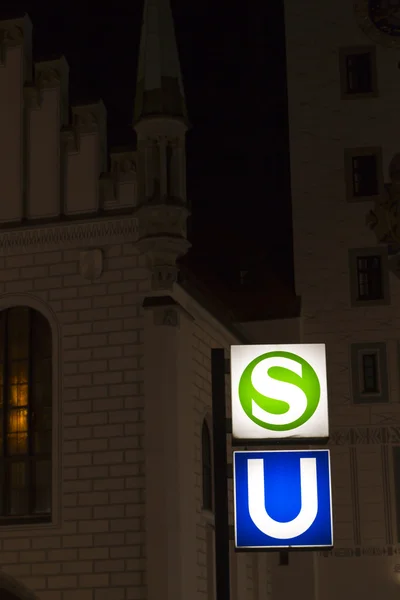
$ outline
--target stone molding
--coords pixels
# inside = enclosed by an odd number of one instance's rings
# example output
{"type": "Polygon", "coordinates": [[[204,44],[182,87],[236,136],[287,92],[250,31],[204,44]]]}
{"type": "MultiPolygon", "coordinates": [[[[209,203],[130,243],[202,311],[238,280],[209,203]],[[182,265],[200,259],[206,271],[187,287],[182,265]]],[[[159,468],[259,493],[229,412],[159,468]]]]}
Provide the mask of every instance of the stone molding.
{"type": "Polygon", "coordinates": [[[342,446],[380,444],[400,444],[400,427],[392,426],[388,426],[384,427],[370,427],[348,428],[333,429],[329,441],[330,445],[338,445],[342,446]]]}
{"type": "Polygon", "coordinates": [[[45,251],[58,250],[67,247],[83,245],[88,246],[94,245],[99,246],[128,241],[135,242],[137,238],[137,223],[136,218],[128,217],[126,218],[110,219],[76,223],[62,223],[55,225],[43,226],[35,226],[7,231],[0,231],[0,256],[11,254],[21,254],[35,250],[45,251]]]}
{"type": "MultiPolygon", "coordinates": [[[[379,546],[361,547],[355,546],[357,547],[335,547],[334,549],[325,551],[318,551],[318,556],[325,558],[343,558],[382,557],[395,556],[400,554],[400,548],[396,546],[379,546]]],[[[393,565],[397,567],[396,572],[400,572],[399,565],[393,565]]]]}

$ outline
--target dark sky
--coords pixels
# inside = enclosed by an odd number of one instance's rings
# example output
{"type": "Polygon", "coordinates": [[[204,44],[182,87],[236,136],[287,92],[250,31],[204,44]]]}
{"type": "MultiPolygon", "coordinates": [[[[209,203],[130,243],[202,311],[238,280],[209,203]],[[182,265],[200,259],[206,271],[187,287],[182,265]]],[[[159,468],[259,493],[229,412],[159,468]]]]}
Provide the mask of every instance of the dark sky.
{"type": "MultiPolygon", "coordinates": [[[[192,204],[191,238],[198,255],[213,256],[213,262],[221,271],[235,269],[240,261],[252,256],[267,269],[279,271],[290,284],[292,275],[291,235],[286,117],[285,63],[283,33],[283,10],[281,3],[262,0],[172,0],[188,107],[192,128],[188,136],[188,191],[192,204]]],[[[102,98],[108,111],[110,145],[119,145],[132,141],[131,127],[139,37],[143,0],[135,0],[101,3],[54,1],[54,7],[42,0],[13,0],[11,10],[25,10],[31,17],[34,27],[34,53],[36,57],[63,52],[70,65],[71,100],[102,98]]]]}

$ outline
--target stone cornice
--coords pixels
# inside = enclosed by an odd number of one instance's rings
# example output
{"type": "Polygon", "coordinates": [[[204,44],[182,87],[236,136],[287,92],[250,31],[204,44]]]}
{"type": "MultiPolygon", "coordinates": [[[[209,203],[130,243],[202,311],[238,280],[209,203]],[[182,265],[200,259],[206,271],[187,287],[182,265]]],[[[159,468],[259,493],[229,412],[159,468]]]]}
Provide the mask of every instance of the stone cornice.
{"type": "Polygon", "coordinates": [[[332,428],[329,443],[332,445],[346,446],[353,445],[386,444],[400,444],[400,427],[396,426],[371,426],[369,427],[345,428],[332,428]]]}
{"type": "Polygon", "coordinates": [[[127,241],[135,242],[137,238],[137,223],[136,218],[130,216],[111,219],[100,219],[88,222],[74,222],[35,226],[4,231],[0,231],[0,256],[20,254],[35,250],[46,251],[81,246],[87,247],[112,244],[127,241]]]}

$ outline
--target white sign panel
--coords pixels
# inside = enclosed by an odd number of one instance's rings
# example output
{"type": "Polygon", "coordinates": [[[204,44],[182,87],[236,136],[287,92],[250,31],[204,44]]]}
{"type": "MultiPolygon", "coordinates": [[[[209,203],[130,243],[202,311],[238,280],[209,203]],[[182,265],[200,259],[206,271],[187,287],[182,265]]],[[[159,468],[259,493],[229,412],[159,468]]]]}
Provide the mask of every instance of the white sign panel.
{"type": "Polygon", "coordinates": [[[232,431],[235,440],[261,441],[297,440],[328,439],[329,433],[326,364],[326,353],[324,344],[288,344],[283,345],[245,345],[231,346],[231,377],[232,431]]]}
{"type": "Polygon", "coordinates": [[[237,549],[328,548],[333,546],[332,506],[331,493],[330,459],[329,450],[296,450],[292,451],[256,451],[234,452],[235,545],[237,549]]]}

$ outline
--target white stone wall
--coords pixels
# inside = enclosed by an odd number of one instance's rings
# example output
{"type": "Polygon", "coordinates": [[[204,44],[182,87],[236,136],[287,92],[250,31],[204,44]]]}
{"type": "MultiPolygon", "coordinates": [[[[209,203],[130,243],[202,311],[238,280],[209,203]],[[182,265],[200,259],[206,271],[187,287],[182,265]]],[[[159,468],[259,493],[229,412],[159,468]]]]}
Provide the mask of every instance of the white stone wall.
{"type": "MultiPolygon", "coordinates": [[[[214,522],[213,516],[204,512],[202,508],[202,471],[201,448],[201,430],[203,419],[207,418],[212,432],[211,373],[211,348],[225,348],[227,358],[229,358],[230,345],[240,343],[234,336],[225,331],[217,323],[198,317],[195,321],[193,327],[193,362],[194,368],[193,389],[196,432],[195,443],[196,497],[197,529],[198,559],[197,580],[198,600],[218,600],[210,594],[210,578],[215,577],[215,573],[209,567],[207,552],[211,552],[207,542],[207,533],[209,529],[213,530],[214,522]]],[[[235,553],[233,541],[231,547],[231,600],[266,600],[269,596],[271,584],[269,573],[269,560],[263,555],[259,556],[249,553],[235,553]]],[[[231,417],[230,404],[230,377],[226,376],[226,406],[227,418],[231,417]]],[[[233,488],[231,478],[228,483],[230,506],[229,524],[233,525],[233,488]]],[[[228,463],[232,463],[232,453],[231,438],[228,434],[227,438],[228,452],[228,463]]]]}
{"type": "MultiPolygon", "coordinates": [[[[93,284],[82,277],[79,266],[80,251],[88,245],[75,242],[46,251],[27,247],[21,251],[6,247],[1,258],[0,308],[17,304],[30,305],[51,316],[51,324],[57,328],[52,339],[58,340],[59,350],[55,355],[54,370],[58,391],[53,398],[54,410],[54,433],[53,456],[56,468],[54,486],[54,521],[51,525],[5,526],[0,527],[0,563],[2,572],[12,576],[36,593],[39,600],[123,600],[145,598],[145,572],[144,526],[145,486],[143,434],[143,325],[140,288],[146,285],[147,274],[131,240],[121,235],[107,246],[100,241],[104,256],[104,271],[93,284]]],[[[66,226],[72,238],[76,227],[66,226]]],[[[0,234],[0,246],[5,234],[0,234]]]]}
{"type": "MultiPolygon", "coordinates": [[[[341,100],[340,88],[339,49],[343,47],[375,45],[357,25],[352,2],[333,0],[318,5],[311,0],[299,3],[294,0],[285,0],[290,131],[291,171],[296,291],[302,298],[303,324],[303,340],[307,342],[327,342],[333,488],[335,549],[333,555],[316,557],[316,567],[308,577],[314,579],[314,598],[321,600],[346,599],[354,596],[396,598],[398,594],[397,540],[395,535],[393,473],[391,461],[391,444],[399,441],[391,431],[400,422],[398,340],[400,281],[390,275],[391,306],[352,308],[350,303],[348,249],[376,246],[376,239],[365,223],[366,214],[374,207],[371,202],[347,203],[344,170],[344,148],[382,146],[384,179],[388,182],[388,164],[400,147],[394,131],[398,118],[397,106],[400,100],[400,85],[398,66],[400,51],[376,45],[379,96],[375,98],[341,100]],[[352,400],[349,344],[364,342],[387,342],[390,403],[386,404],[354,405],[352,400]],[[380,444],[383,429],[386,443],[380,444]]],[[[282,589],[277,598],[288,598],[292,589],[282,589]]],[[[293,586],[301,587],[304,577],[292,578],[293,586]]]]}

